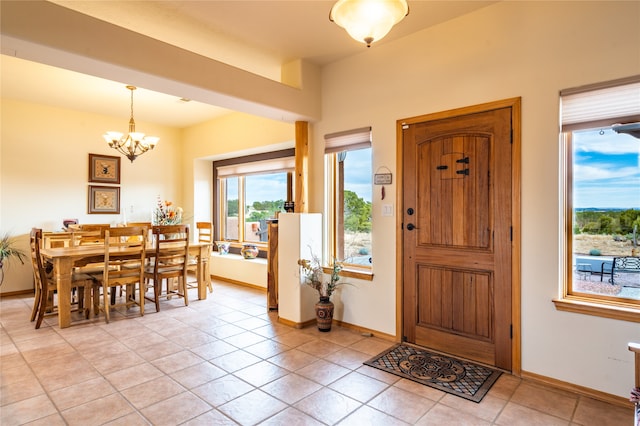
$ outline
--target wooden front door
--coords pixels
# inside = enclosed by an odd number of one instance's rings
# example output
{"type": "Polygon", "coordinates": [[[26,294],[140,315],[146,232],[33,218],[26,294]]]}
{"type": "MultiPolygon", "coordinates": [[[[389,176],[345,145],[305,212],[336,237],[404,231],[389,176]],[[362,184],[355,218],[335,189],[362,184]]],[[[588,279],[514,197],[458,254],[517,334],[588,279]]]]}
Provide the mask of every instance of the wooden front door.
{"type": "Polygon", "coordinates": [[[512,104],[503,102],[475,107],[403,120],[402,148],[403,166],[403,337],[406,341],[508,370],[512,369],[512,202],[512,104]]]}

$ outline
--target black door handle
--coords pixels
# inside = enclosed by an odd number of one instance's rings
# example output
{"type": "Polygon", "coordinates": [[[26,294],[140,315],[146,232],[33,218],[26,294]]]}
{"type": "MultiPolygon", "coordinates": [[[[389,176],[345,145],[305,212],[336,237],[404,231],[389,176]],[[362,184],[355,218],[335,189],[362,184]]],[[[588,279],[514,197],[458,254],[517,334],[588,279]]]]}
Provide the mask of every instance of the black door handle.
{"type": "Polygon", "coordinates": [[[415,224],[410,223],[408,224],[407,225],[407,230],[411,231],[417,228],[413,225],[415,224]]]}

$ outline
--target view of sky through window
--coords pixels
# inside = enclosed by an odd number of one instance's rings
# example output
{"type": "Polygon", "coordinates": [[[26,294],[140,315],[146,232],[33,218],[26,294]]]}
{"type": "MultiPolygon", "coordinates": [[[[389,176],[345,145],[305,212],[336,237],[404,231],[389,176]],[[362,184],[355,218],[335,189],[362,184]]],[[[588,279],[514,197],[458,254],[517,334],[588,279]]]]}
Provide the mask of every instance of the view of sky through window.
{"type": "Polygon", "coordinates": [[[640,208],[640,139],[626,134],[619,134],[610,129],[592,129],[573,132],[573,142],[574,159],[573,178],[574,182],[573,207],[577,209],[594,208],[640,208]]]}

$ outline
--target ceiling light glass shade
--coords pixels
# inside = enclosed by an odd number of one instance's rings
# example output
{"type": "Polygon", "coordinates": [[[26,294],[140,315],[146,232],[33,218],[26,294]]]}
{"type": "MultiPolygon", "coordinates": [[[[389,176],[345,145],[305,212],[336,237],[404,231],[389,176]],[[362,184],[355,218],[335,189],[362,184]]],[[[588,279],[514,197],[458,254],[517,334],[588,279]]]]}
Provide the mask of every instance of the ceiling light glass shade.
{"type": "Polygon", "coordinates": [[[129,131],[125,136],[121,132],[111,131],[106,132],[103,137],[109,146],[127,157],[132,162],[140,155],[150,150],[154,149],[160,137],[152,136],[146,136],[141,132],[136,132],[135,123],[133,116],[133,92],[137,88],[133,86],[126,86],[131,92],[131,115],[129,123],[129,131]]]}
{"type": "Polygon", "coordinates": [[[390,31],[392,27],[403,19],[409,12],[409,8],[406,0],[338,0],[331,9],[330,14],[330,20],[346,30],[350,36],[356,40],[365,43],[369,48],[372,43],[381,39],[390,31]]]}

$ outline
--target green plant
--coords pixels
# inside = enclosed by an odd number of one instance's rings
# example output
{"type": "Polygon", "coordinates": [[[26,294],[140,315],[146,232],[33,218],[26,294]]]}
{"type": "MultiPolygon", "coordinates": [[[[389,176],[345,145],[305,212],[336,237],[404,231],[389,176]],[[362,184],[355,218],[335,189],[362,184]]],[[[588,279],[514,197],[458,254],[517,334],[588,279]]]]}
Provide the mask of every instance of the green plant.
{"type": "Polygon", "coordinates": [[[335,290],[341,285],[350,284],[346,282],[340,282],[340,278],[339,274],[342,269],[342,264],[335,259],[331,268],[330,276],[329,280],[325,281],[324,276],[325,272],[318,257],[312,253],[312,259],[298,259],[298,265],[302,267],[304,283],[317,290],[320,297],[330,297],[335,290]]]}
{"type": "Polygon", "coordinates": [[[599,256],[601,255],[601,251],[597,249],[592,249],[589,251],[589,255],[594,256],[599,256]]]}
{"type": "Polygon", "coordinates": [[[16,247],[16,240],[11,237],[7,234],[4,234],[0,240],[0,285],[2,285],[4,278],[4,272],[3,267],[5,261],[10,261],[13,259],[18,259],[24,265],[24,258],[26,258],[26,255],[24,251],[16,247]]]}

